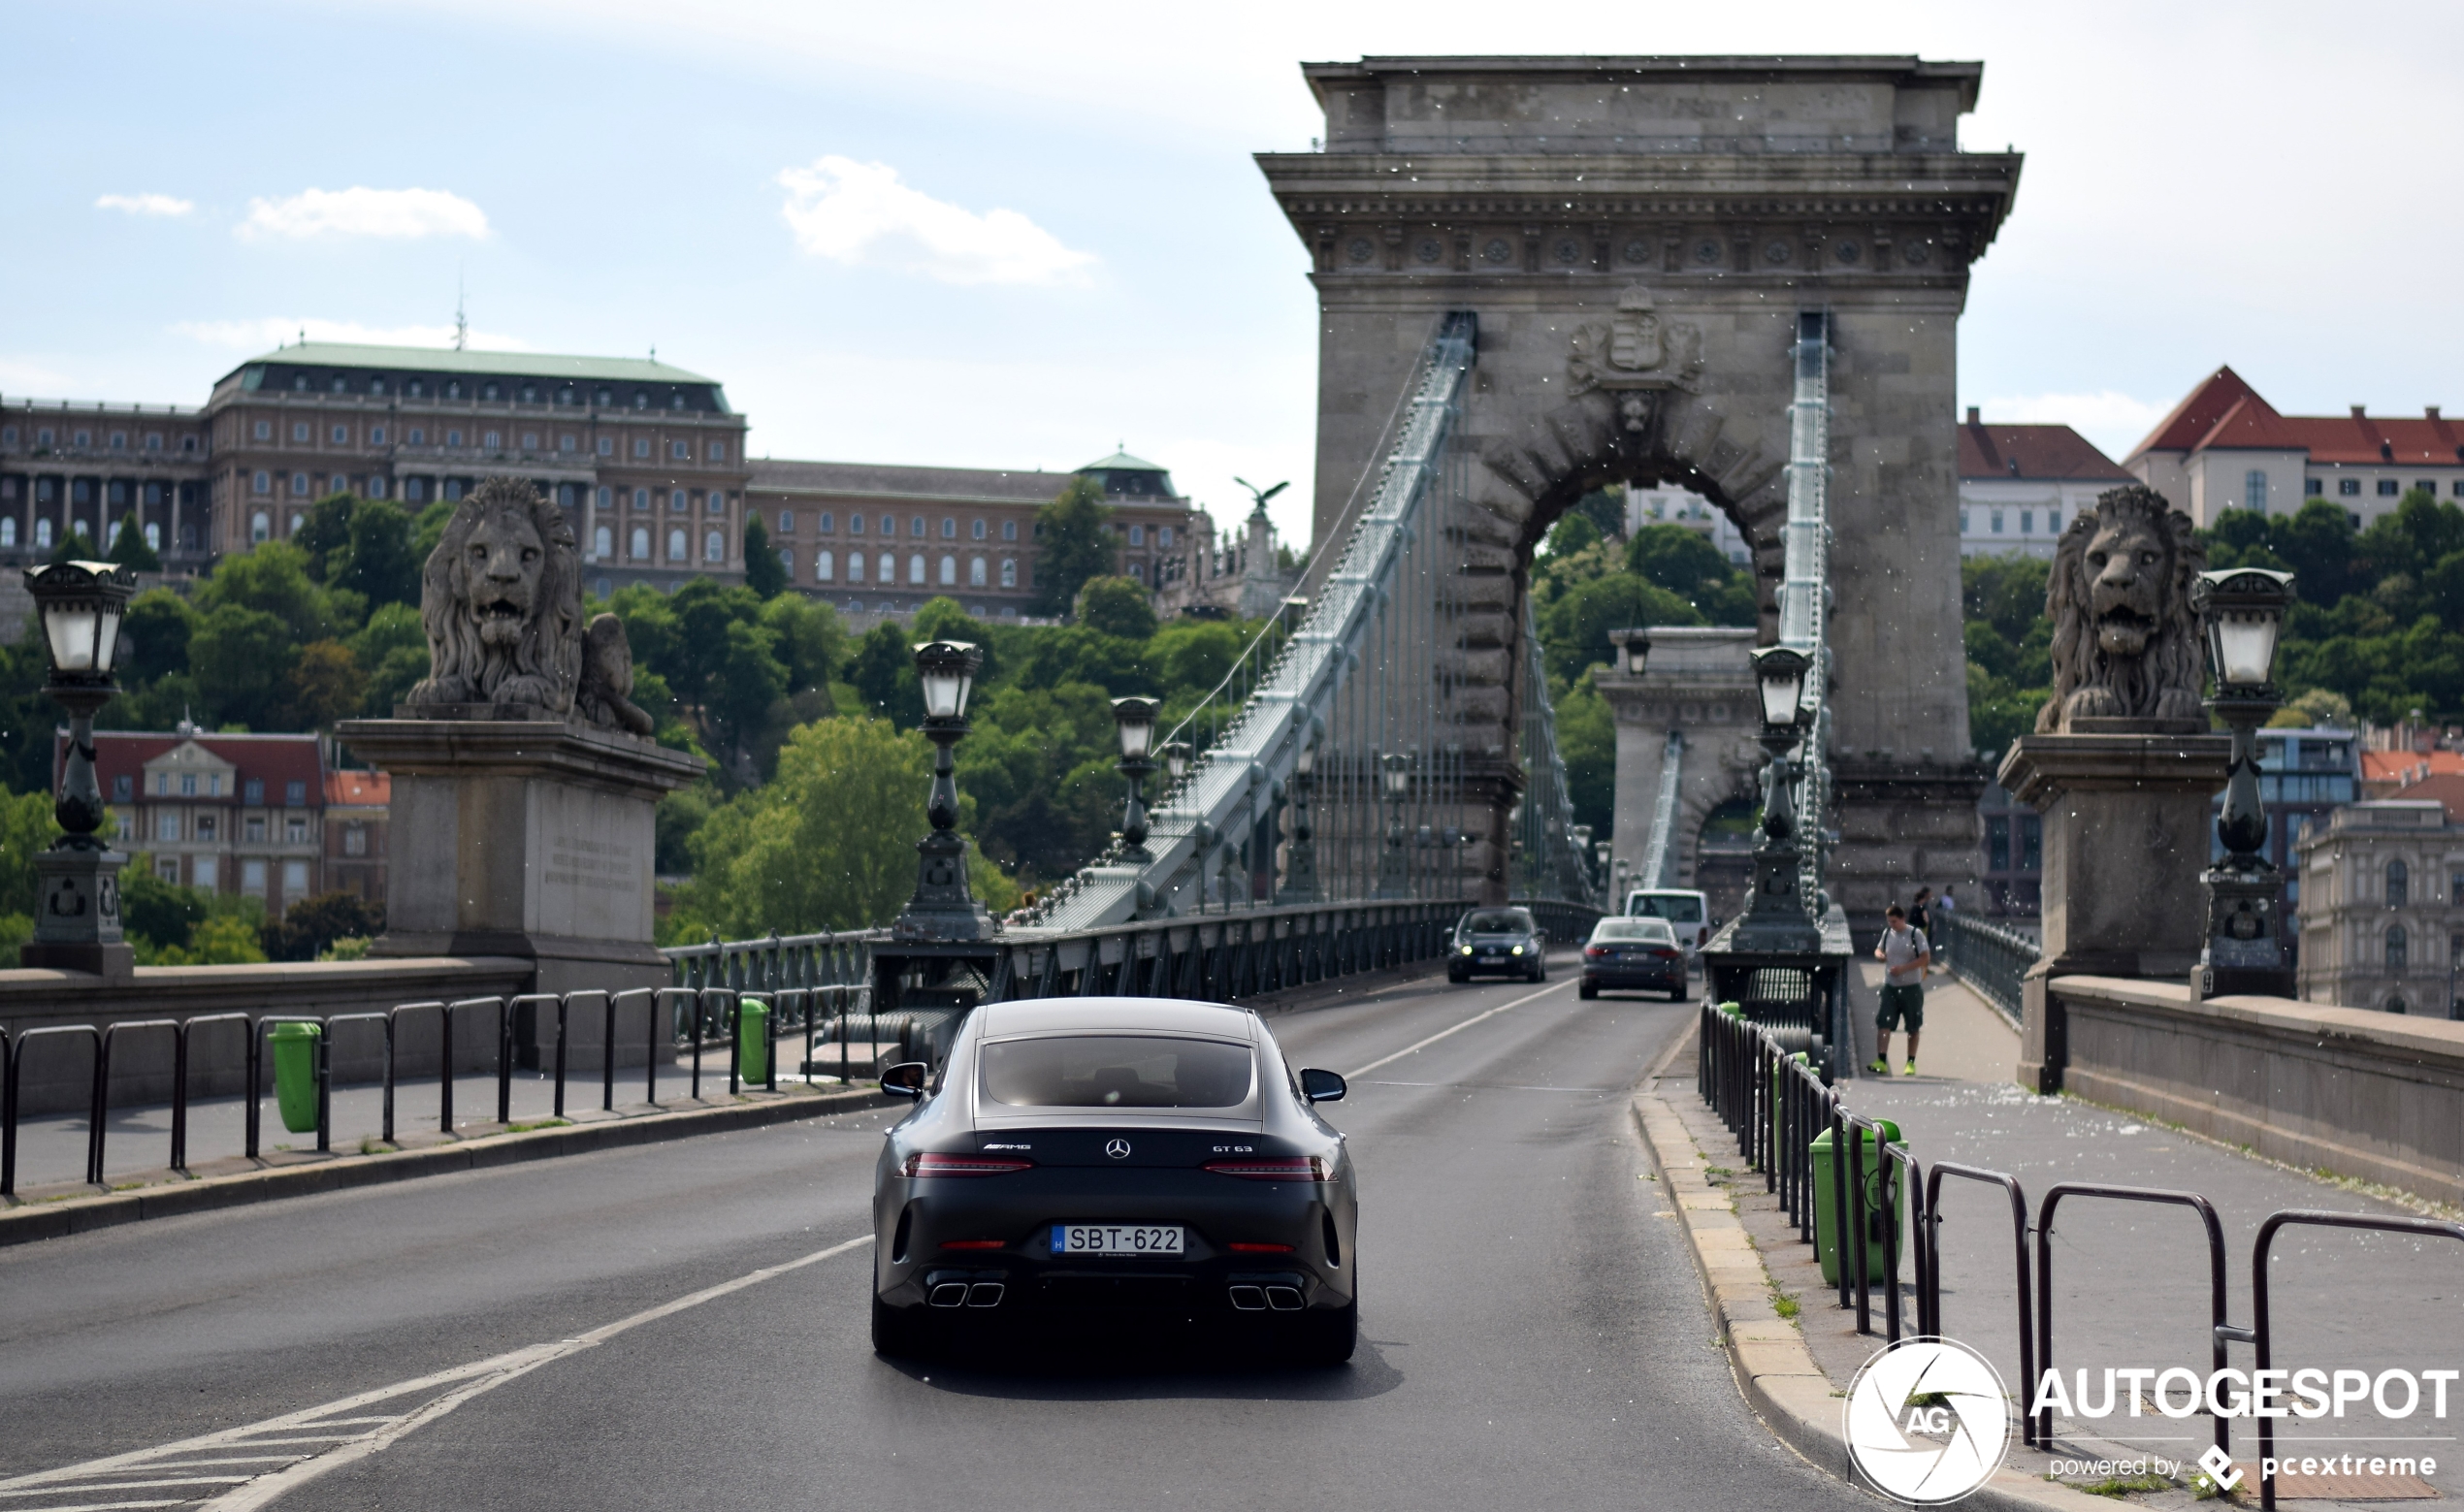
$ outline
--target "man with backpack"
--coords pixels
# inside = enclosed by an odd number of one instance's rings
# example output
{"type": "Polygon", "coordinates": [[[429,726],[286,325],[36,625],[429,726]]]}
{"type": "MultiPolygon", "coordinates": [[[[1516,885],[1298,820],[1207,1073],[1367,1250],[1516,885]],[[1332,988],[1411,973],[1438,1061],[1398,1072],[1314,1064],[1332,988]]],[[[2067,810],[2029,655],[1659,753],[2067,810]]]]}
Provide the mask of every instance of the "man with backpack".
{"type": "Polygon", "coordinates": [[[1894,902],[1887,911],[1887,927],[1872,953],[1886,966],[1877,1024],[1877,1058],[1867,1069],[1879,1076],[1889,1076],[1889,1046],[1892,1030],[1903,1024],[1907,1035],[1907,1051],[1903,1075],[1914,1076],[1923,1016],[1924,975],[1930,958],[1929,946],[1923,931],[1910,927],[1905,909],[1894,902]]]}

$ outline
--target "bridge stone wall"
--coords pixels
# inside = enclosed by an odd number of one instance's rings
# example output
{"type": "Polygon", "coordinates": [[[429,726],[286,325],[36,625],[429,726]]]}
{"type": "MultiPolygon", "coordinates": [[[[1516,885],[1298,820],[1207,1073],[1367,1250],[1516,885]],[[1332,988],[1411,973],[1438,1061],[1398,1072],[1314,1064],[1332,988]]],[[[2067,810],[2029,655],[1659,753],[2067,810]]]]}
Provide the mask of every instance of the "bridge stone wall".
{"type": "Polygon", "coordinates": [[[1454,703],[1467,751],[1510,751],[1523,599],[1532,554],[1556,519],[1586,492],[1609,483],[1682,483],[1727,510],[1751,547],[1768,641],[1781,579],[1796,315],[1807,309],[1831,315],[1834,767],[1841,798],[1832,889],[1860,917],[1922,882],[1973,885],[1982,774],[1968,762],[1955,484],[1956,331],[1970,270],[2008,211],[2019,157],[1957,151],[1955,120],[1973,106],[1982,66],[1903,59],[1374,58],[1305,69],[1328,114],[1327,151],[1259,156],[1272,188],[1310,252],[1322,315],[1315,524],[1320,541],[1341,537],[1385,450],[1415,360],[1443,311],[1476,312],[1480,341],[1459,437],[1449,527],[1461,558],[1449,602],[1469,682],[1454,703]]]}

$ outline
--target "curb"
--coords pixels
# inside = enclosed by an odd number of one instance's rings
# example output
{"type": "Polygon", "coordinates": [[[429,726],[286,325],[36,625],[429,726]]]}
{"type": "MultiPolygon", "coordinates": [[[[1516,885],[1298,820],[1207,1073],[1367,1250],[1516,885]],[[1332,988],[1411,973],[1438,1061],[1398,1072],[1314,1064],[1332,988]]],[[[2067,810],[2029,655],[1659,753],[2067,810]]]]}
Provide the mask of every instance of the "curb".
{"type": "MultiPolygon", "coordinates": [[[[1727,1195],[1704,1176],[1702,1154],[1667,1100],[1654,1092],[1637,1091],[1631,1102],[1632,1118],[1684,1233],[1739,1392],[1779,1438],[1820,1469],[1863,1491],[1884,1496],[1854,1471],[1843,1431],[1844,1400],[1806,1347],[1796,1326],[1777,1315],[1767,1271],[1727,1195]]],[[[2116,1502],[2005,1467],[1957,1505],[2018,1512],[2110,1512],[2116,1502]]],[[[1668,1062],[1645,1078],[1646,1086],[1668,1062]]]]}
{"type": "Polygon", "coordinates": [[[278,1200],[658,1142],[897,1104],[875,1090],[860,1088],[829,1092],[787,1092],[749,1103],[686,1110],[472,1138],[431,1146],[368,1155],[348,1155],[146,1188],[25,1206],[0,1212],[0,1247],[75,1235],[131,1223],[278,1200]]]}

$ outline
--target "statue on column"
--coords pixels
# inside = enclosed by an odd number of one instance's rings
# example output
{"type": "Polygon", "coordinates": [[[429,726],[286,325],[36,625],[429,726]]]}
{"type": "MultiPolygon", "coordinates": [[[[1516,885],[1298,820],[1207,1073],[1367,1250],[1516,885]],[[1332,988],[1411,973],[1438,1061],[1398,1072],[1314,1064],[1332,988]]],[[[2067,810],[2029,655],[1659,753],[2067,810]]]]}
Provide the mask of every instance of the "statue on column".
{"type": "Polygon", "coordinates": [[[2082,511],[2058,543],[2049,582],[2054,696],[2040,711],[2035,727],[2038,734],[2070,733],[2076,719],[2188,720],[2205,728],[2201,698],[2205,665],[2197,619],[2189,604],[2190,586],[2206,562],[2191,520],[2147,487],[2130,485],[2101,494],[2092,512],[2082,511]]]}

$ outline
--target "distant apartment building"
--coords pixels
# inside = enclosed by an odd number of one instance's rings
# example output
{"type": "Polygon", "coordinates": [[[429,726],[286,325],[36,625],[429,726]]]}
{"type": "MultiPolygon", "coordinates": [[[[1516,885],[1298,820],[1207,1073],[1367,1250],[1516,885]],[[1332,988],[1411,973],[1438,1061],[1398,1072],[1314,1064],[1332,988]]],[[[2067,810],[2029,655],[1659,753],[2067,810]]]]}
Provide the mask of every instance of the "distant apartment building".
{"type": "MultiPolygon", "coordinates": [[[[97,780],[113,817],[114,844],[138,866],[164,881],[215,892],[262,897],[270,917],[306,897],[344,889],[375,901],[385,897],[384,833],[389,783],[381,774],[334,770],[324,737],[312,734],[215,734],[185,726],[171,732],[97,731],[95,737],[97,780]]],[[[55,740],[54,786],[66,746],[64,733],[55,740]]]]}
{"type": "Polygon", "coordinates": [[[2464,503],[2464,430],[2429,405],[2419,417],[2372,417],[2357,403],[2344,417],[2283,416],[2232,370],[2223,366],[2194,388],[2124,460],[2128,470],[2188,513],[2203,528],[2214,526],[2230,509],[2251,509],[2289,516],[2311,499],[2325,499],[2343,507],[2358,530],[2393,509],[2405,494],[2417,488],[2464,503]]]}
{"type": "Polygon", "coordinates": [[[1970,406],[1956,433],[1961,556],[2022,554],[2051,557],[2061,531],[2103,492],[2134,482],[2135,478],[2068,426],[2056,424],[1987,424],[1978,406],[1970,406]]]}
{"type": "Polygon", "coordinates": [[[2299,917],[2298,995],[2309,1002],[2453,1018],[2464,949],[2464,790],[2448,794],[2357,802],[2342,808],[2306,835],[2296,847],[2304,901],[2299,917]]]}
{"type": "Polygon", "coordinates": [[[1727,561],[1737,566],[1751,566],[1751,553],[1740,531],[1726,511],[1692,491],[1671,485],[1644,486],[1629,485],[1625,495],[1625,530],[1629,536],[1647,525],[1671,524],[1682,526],[1703,534],[1727,561]]]}

